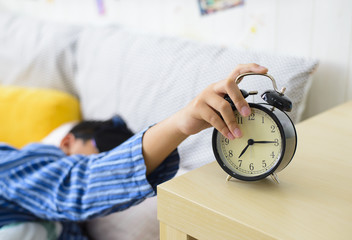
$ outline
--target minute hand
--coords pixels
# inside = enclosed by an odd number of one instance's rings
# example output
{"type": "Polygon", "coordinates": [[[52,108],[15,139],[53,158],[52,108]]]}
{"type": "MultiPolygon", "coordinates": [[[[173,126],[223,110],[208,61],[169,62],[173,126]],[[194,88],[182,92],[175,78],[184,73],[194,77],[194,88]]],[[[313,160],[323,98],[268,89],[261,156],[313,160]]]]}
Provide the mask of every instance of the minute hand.
{"type": "Polygon", "coordinates": [[[254,141],[254,143],[276,143],[276,141],[254,141]]]}

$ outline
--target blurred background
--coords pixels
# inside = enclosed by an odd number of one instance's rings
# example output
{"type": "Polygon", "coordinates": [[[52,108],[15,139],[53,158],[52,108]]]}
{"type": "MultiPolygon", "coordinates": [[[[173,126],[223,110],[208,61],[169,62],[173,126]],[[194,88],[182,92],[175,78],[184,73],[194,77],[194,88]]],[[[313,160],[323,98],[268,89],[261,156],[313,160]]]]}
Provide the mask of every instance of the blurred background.
{"type": "Polygon", "coordinates": [[[150,32],[158,34],[176,36],[226,46],[234,46],[251,50],[259,50],[264,52],[310,58],[319,60],[319,66],[314,75],[314,81],[308,99],[304,119],[341,103],[352,99],[352,44],[352,1],[346,0],[232,0],[135,0],[0,0],[0,10],[8,10],[46,20],[82,25],[98,25],[121,24],[140,31],[150,32]]]}

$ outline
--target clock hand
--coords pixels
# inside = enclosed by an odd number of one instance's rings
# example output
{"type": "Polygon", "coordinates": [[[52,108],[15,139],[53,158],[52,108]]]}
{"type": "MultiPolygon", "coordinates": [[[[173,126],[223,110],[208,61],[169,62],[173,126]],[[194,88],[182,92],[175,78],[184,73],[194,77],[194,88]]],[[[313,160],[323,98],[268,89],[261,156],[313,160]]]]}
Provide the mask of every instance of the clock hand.
{"type": "Polygon", "coordinates": [[[276,141],[253,141],[253,143],[276,143],[276,141]]]}
{"type": "Polygon", "coordinates": [[[240,158],[246,151],[250,145],[248,143],[247,145],[242,151],[238,158],[240,158]]]}
{"type": "Polygon", "coordinates": [[[245,153],[249,146],[254,144],[254,143],[253,139],[249,139],[248,142],[247,146],[244,148],[238,158],[239,158],[245,153]]]}
{"type": "Polygon", "coordinates": [[[245,153],[249,146],[254,144],[255,143],[276,143],[276,141],[254,141],[253,139],[249,139],[247,144],[245,148],[243,149],[238,158],[239,158],[245,153]]]}

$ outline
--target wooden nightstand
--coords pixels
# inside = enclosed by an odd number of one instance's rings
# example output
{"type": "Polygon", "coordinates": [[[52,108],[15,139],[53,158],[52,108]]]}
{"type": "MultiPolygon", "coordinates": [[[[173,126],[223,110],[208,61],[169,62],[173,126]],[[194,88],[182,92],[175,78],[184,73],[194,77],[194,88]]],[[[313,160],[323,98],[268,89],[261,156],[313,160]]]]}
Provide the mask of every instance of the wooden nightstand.
{"type": "MultiPolygon", "coordinates": [[[[228,182],[225,181],[227,175],[216,162],[211,163],[167,182],[158,187],[158,218],[160,222],[160,240],[186,240],[197,239],[201,240],[250,239],[283,239],[287,240],[294,239],[320,239],[352,239],[352,102],[348,102],[296,125],[299,139],[296,155],[288,167],[278,174],[281,182],[279,185],[269,178],[256,182],[244,182],[233,179],[228,182]]],[[[211,140],[209,135],[209,147],[211,147],[211,140]]]]}

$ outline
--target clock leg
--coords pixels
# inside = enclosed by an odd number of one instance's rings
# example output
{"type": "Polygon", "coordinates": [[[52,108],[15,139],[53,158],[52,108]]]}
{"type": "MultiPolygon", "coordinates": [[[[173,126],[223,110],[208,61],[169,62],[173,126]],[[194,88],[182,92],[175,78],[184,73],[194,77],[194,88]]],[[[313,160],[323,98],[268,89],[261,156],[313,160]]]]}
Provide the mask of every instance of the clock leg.
{"type": "Polygon", "coordinates": [[[271,176],[274,181],[279,184],[280,182],[276,173],[272,173],[271,176]]]}
{"type": "Polygon", "coordinates": [[[226,181],[229,181],[232,177],[229,175],[226,177],[226,181]]]}

